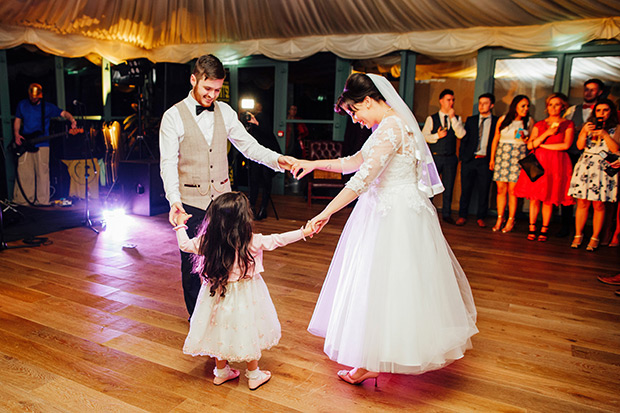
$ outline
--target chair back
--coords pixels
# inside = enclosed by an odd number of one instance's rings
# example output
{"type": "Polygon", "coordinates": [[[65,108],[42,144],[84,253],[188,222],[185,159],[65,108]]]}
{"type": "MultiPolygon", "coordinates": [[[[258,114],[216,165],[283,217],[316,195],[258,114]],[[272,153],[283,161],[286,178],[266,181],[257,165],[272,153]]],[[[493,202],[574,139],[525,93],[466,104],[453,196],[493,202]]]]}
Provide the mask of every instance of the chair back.
{"type": "Polygon", "coordinates": [[[342,143],[333,141],[311,141],[309,145],[309,160],[326,159],[334,159],[342,156],[342,143]]]}

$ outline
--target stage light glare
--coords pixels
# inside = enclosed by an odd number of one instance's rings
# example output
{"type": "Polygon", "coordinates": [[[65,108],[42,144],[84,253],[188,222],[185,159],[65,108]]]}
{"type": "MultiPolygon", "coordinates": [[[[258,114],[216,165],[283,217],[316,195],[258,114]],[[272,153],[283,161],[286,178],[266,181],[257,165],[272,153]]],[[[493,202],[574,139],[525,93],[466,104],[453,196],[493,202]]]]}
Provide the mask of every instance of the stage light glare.
{"type": "Polygon", "coordinates": [[[254,109],[255,103],[254,99],[248,98],[241,100],[241,108],[245,110],[250,110],[254,109]]]}
{"type": "Polygon", "coordinates": [[[105,209],[102,213],[103,216],[106,221],[111,221],[117,218],[125,216],[126,214],[125,210],[122,208],[118,207],[118,208],[109,209],[105,209]]]}

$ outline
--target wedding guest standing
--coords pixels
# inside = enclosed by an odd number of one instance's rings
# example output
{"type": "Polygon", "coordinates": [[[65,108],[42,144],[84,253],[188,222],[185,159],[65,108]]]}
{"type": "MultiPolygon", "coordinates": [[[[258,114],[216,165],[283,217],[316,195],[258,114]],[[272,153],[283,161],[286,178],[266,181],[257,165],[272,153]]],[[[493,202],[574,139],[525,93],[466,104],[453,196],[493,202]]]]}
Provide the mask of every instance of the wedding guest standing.
{"type": "Polygon", "coordinates": [[[489,168],[494,171],[493,179],[497,184],[497,208],[498,216],[493,231],[511,232],[514,227],[518,201],[517,197],[514,191],[521,169],[518,161],[526,156],[526,144],[529,138],[533,120],[529,115],[530,99],[524,95],[518,95],[513,98],[507,114],[499,118],[492,145],[489,168]],[[509,214],[508,219],[503,221],[507,202],[509,214]]]}
{"type": "Polygon", "coordinates": [[[485,219],[487,215],[489,204],[489,192],[492,176],[489,165],[493,137],[498,118],[491,112],[495,102],[495,96],[489,92],[479,96],[478,105],[479,114],[470,117],[466,120],[465,127],[466,133],[461,142],[460,149],[461,171],[461,193],[459,215],[455,225],[464,225],[466,222],[473,190],[477,190],[478,197],[477,202],[477,225],[482,228],[486,227],[485,219]]]}
{"type": "Polygon", "coordinates": [[[618,174],[611,175],[607,170],[608,166],[605,162],[603,155],[619,151],[620,145],[620,130],[618,126],[618,115],[614,103],[607,99],[601,99],[595,106],[592,114],[582,129],[577,140],[577,147],[583,152],[574,169],[570,183],[568,194],[577,200],[577,209],[575,215],[575,234],[571,247],[579,248],[582,243],[584,235],[583,233],[590,206],[593,206],[592,235],[586,249],[594,252],[599,246],[599,236],[603,226],[605,215],[605,202],[613,202],[617,201],[618,183],[618,174]]]}
{"type": "Polygon", "coordinates": [[[567,193],[569,188],[572,171],[572,165],[567,151],[570,147],[574,138],[574,122],[562,118],[562,114],[568,105],[566,96],[560,93],[555,93],[546,98],[546,109],[548,117],[534,125],[531,136],[527,144],[528,150],[532,151],[545,171],[541,177],[532,182],[525,172],[521,171],[515,190],[516,196],[530,199],[529,210],[529,227],[528,240],[547,241],[549,224],[551,219],[554,205],[571,205],[575,202],[567,193]],[[538,237],[536,231],[536,222],[542,205],[542,226],[538,237]]]}

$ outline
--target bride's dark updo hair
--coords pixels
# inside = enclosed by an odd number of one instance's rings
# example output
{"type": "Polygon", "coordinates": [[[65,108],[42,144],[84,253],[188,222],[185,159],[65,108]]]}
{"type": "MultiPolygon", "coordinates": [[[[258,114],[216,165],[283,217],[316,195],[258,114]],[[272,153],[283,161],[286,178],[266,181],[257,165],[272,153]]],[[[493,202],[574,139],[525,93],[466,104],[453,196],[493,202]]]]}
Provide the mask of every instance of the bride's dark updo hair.
{"type": "Polygon", "coordinates": [[[356,111],[352,106],[363,101],[367,96],[377,101],[385,101],[385,99],[371,80],[366,74],[360,73],[353,73],[347,79],[343,93],[339,97],[335,106],[335,112],[336,112],[342,115],[347,115],[347,111],[353,113],[356,111]]]}

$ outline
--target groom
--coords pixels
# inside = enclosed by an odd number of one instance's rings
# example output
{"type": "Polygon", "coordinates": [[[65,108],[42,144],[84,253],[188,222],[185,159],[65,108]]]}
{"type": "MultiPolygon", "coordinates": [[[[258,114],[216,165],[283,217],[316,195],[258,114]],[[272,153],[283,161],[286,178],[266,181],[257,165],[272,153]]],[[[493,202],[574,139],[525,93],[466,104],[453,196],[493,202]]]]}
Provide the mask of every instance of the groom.
{"type": "MultiPolygon", "coordinates": [[[[178,215],[186,213],[192,215],[187,224],[189,238],[194,237],[199,226],[211,201],[220,195],[231,190],[227,154],[227,142],[229,141],[246,157],[281,172],[285,169],[290,169],[295,159],[275,152],[260,145],[247,131],[243,124],[239,121],[237,113],[226,103],[216,101],[222,88],[226,75],[225,69],[219,59],[212,55],[203,55],[197,60],[190,78],[192,88],[187,97],[166,111],[163,116],[160,128],[161,175],[164,185],[166,196],[170,204],[169,221],[174,227],[178,215]]],[[[186,307],[191,318],[201,285],[200,277],[192,272],[191,254],[181,252],[182,264],[182,283],[186,307]]]]}

